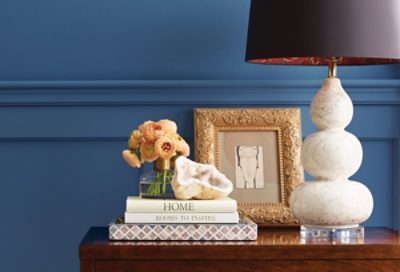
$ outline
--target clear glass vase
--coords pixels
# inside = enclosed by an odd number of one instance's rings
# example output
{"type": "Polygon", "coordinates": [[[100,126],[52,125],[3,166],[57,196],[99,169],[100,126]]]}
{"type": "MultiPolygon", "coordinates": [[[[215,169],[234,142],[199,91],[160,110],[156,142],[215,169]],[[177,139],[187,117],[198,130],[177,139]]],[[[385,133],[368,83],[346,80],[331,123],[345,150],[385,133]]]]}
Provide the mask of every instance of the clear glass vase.
{"type": "Polygon", "coordinates": [[[140,183],[140,195],[142,198],[165,199],[174,199],[174,194],[172,188],[171,182],[173,177],[174,172],[171,168],[171,164],[170,160],[157,159],[154,163],[154,169],[146,172],[141,175],[139,185],[140,183]]]}

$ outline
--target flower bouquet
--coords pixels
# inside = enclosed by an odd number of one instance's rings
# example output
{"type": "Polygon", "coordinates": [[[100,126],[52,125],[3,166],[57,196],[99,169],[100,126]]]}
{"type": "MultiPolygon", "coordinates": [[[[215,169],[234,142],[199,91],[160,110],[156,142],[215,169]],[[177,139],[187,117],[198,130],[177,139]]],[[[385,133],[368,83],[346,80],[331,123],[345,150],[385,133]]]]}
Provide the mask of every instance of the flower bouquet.
{"type": "Polygon", "coordinates": [[[144,173],[140,178],[140,193],[141,197],[150,198],[173,198],[173,194],[171,184],[173,173],[172,169],[174,160],[179,156],[189,156],[190,152],[189,146],[186,142],[177,132],[177,126],[175,122],[165,119],[157,122],[151,121],[146,121],[131,133],[128,142],[128,149],[122,152],[122,156],[129,165],[135,168],[139,168],[146,162],[154,162],[154,170],[144,173]]]}

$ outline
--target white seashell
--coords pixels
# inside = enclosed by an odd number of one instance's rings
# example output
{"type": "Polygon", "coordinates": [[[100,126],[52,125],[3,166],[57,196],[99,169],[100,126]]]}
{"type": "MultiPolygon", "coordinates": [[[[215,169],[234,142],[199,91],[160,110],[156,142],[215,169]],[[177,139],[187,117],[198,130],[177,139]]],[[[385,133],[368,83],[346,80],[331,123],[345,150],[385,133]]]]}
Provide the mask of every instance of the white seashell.
{"type": "Polygon", "coordinates": [[[172,182],[172,187],[176,198],[181,200],[192,199],[217,199],[225,197],[231,193],[233,189],[232,182],[223,174],[217,170],[215,166],[206,164],[197,163],[181,156],[175,161],[175,173],[172,182]]]}

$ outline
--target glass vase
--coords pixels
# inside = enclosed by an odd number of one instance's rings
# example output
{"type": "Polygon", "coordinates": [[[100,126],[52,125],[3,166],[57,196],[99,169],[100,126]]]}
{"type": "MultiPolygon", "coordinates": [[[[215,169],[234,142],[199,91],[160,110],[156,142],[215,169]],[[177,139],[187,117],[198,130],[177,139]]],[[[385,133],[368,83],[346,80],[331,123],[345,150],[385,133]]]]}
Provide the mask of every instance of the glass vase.
{"type": "Polygon", "coordinates": [[[165,199],[174,199],[174,194],[172,188],[171,182],[174,174],[171,168],[171,161],[169,160],[158,159],[154,162],[154,166],[153,170],[148,171],[144,173],[140,176],[140,189],[140,195],[142,198],[165,199]]]}

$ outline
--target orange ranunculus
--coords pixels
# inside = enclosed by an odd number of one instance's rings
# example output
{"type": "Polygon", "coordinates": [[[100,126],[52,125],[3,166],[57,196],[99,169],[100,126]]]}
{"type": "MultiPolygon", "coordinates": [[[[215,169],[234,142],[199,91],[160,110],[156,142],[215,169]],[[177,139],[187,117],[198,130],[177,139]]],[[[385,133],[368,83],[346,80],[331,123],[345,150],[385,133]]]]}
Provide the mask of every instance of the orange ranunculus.
{"type": "Polygon", "coordinates": [[[137,149],[139,148],[142,141],[142,133],[138,130],[134,130],[131,134],[128,140],[128,145],[129,149],[137,149]]]}
{"type": "Polygon", "coordinates": [[[160,158],[167,160],[167,159],[171,159],[176,153],[176,145],[172,138],[165,136],[161,136],[156,142],[154,146],[156,152],[160,158]]]}
{"type": "Polygon", "coordinates": [[[178,154],[186,157],[190,155],[190,148],[188,144],[186,142],[179,134],[175,133],[166,133],[165,135],[173,140],[176,146],[176,151],[178,154]]]}
{"type": "Polygon", "coordinates": [[[179,137],[181,139],[177,141],[176,146],[177,146],[176,151],[181,155],[187,157],[190,155],[190,148],[189,146],[183,138],[179,137]]]}
{"type": "Polygon", "coordinates": [[[167,119],[163,119],[164,120],[160,120],[158,123],[161,127],[166,133],[176,133],[177,131],[177,127],[176,123],[172,121],[167,119]]]}
{"type": "Polygon", "coordinates": [[[162,129],[160,124],[157,123],[152,121],[147,121],[145,122],[139,126],[139,130],[142,134],[144,139],[147,143],[155,143],[158,139],[160,137],[165,133],[162,129]]]}
{"type": "Polygon", "coordinates": [[[140,152],[142,160],[145,160],[149,162],[152,162],[158,158],[158,154],[155,151],[155,147],[153,143],[143,142],[142,141],[140,148],[140,152]]]}
{"type": "Polygon", "coordinates": [[[133,153],[129,150],[125,150],[122,152],[122,156],[127,163],[131,166],[135,168],[140,168],[141,164],[139,159],[138,159],[137,155],[133,153]]]}

